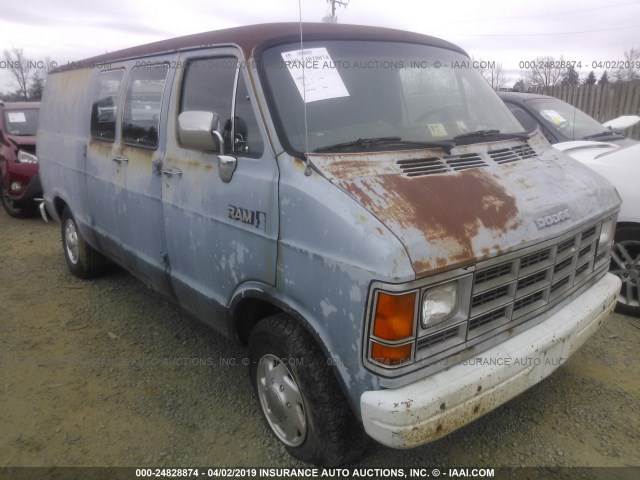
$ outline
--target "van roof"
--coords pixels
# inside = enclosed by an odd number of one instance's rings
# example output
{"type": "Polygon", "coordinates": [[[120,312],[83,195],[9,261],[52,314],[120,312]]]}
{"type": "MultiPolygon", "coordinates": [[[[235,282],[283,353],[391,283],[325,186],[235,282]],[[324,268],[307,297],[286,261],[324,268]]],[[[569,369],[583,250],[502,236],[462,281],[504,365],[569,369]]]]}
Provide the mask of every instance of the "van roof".
{"type": "MultiPolygon", "coordinates": [[[[130,59],[209,46],[236,45],[240,47],[246,59],[251,58],[256,47],[280,43],[295,42],[300,40],[300,23],[272,23],[237,27],[195,34],[156,42],[113,52],[94,57],[78,62],[58,67],[54,72],[69,70],[130,59]]],[[[413,32],[370,26],[320,23],[302,23],[303,41],[327,39],[376,40],[424,44],[453,50],[468,55],[461,48],[449,42],[433,37],[413,32]]]]}

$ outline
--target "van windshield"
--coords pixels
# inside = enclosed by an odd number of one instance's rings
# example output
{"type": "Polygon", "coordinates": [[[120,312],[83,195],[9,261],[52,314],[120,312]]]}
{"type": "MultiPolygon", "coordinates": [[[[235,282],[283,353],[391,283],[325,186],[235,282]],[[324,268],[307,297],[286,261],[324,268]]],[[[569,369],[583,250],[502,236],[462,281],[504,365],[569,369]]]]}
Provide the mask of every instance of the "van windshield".
{"type": "Polygon", "coordinates": [[[307,151],[306,145],[303,95],[306,102],[308,133],[308,151],[325,150],[347,143],[369,149],[400,148],[432,144],[462,144],[489,140],[487,133],[506,134],[522,132],[522,128],[479,72],[472,67],[468,58],[461,53],[437,47],[406,43],[363,41],[315,41],[304,43],[304,56],[297,44],[280,45],[265,50],[259,64],[282,143],[293,154],[307,151]],[[481,135],[467,135],[480,130],[481,135]]]}

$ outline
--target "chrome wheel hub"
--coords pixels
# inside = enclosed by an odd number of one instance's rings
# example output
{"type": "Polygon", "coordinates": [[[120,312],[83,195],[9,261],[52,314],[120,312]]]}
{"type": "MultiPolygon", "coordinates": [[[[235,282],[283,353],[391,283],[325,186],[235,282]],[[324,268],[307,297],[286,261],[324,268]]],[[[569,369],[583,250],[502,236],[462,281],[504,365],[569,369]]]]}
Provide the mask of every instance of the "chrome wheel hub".
{"type": "Polygon", "coordinates": [[[636,240],[627,240],[614,244],[612,252],[612,263],[610,272],[618,276],[623,281],[618,301],[630,307],[640,307],[640,241],[636,240]]]}
{"type": "Polygon", "coordinates": [[[67,256],[73,265],[78,264],[79,256],[78,233],[75,224],[71,219],[67,219],[64,230],[65,234],[65,243],[67,256]]]}
{"type": "Polygon", "coordinates": [[[301,445],[305,441],[307,430],[307,421],[305,405],[298,385],[285,362],[276,356],[269,354],[261,357],[257,370],[256,380],[260,403],[270,426],[278,438],[286,445],[295,447],[301,445]]]}

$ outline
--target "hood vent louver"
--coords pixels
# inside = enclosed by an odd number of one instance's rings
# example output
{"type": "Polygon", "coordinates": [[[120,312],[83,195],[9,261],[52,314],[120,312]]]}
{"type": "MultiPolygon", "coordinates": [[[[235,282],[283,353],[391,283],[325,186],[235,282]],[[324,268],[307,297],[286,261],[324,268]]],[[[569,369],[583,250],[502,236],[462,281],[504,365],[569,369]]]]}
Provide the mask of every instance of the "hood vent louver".
{"type": "Polygon", "coordinates": [[[445,173],[450,171],[446,164],[438,157],[430,157],[426,158],[401,160],[397,161],[397,165],[401,168],[402,173],[410,177],[427,175],[439,173],[445,173]]]}
{"type": "Polygon", "coordinates": [[[521,145],[521,146],[489,151],[488,154],[496,163],[501,164],[509,163],[537,156],[535,152],[529,145],[521,145]]]}
{"type": "Polygon", "coordinates": [[[478,154],[472,153],[468,153],[470,154],[465,154],[449,156],[445,156],[443,159],[446,163],[453,171],[457,171],[466,169],[471,168],[484,167],[488,166],[478,154]]]}
{"type": "Polygon", "coordinates": [[[413,177],[455,172],[468,169],[488,167],[496,164],[500,165],[537,157],[536,153],[528,144],[494,150],[474,153],[466,153],[455,155],[447,155],[443,157],[438,157],[434,156],[430,157],[398,160],[396,164],[400,169],[403,175],[409,177],[413,177]]]}

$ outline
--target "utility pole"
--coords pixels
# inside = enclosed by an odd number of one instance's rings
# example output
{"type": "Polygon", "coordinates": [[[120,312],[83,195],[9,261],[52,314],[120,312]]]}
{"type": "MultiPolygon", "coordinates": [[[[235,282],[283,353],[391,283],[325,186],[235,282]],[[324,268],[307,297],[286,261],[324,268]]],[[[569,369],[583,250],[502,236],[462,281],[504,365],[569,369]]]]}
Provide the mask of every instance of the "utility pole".
{"type": "Polygon", "coordinates": [[[345,7],[349,4],[349,0],[326,0],[328,1],[326,2],[331,4],[331,16],[329,17],[325,17],[322,22],[329,23],[337,23],[336,10],[336,4],[345,7]]]}

